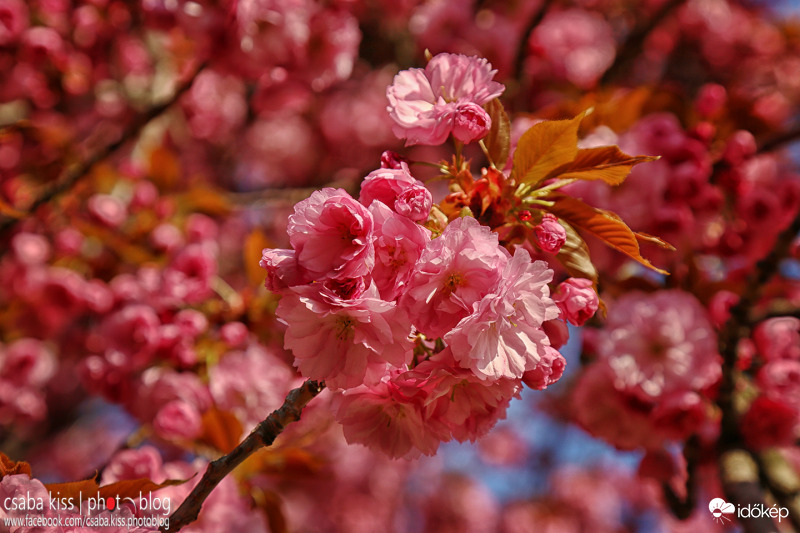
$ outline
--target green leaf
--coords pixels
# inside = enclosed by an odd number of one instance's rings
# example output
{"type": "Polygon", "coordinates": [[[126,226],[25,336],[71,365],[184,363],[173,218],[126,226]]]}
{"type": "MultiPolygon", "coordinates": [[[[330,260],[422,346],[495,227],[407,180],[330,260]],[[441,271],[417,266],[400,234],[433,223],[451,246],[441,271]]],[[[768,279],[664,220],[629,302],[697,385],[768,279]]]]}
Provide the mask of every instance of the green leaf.
{"type": "Polygon", "coordinates": [[[500,100],[496,98],[487,103],[484,107],[491,119],[491,129],[484,140],[490,160],[497,168],[502,169],[505,165],[508,159],[510,151],[510,121],[500,100]]]}
{"type": "Polygon", "coordinates": [[[587,113],[583,112],[571,120],[545,121],[535,124],[523,134],[518,143],[514,154],[512,176],[520,183],[525,183],[533,186],[544,180],[554,169],[572,162],[577,156],[578,129],[581,121],[587,113]]]}
{"type": "Polygon", "coordinates": [[[573,161],[560,166],[549,173],[544,179],[557,178],[561,179],[600,180],[615,186],[621,184],[627,177],[634,166],[640,163],[657,160],[659,157],[647,156],[632,156],[623,152],[616,146],[604,146],[600,147],[579,150],[573,161]]]}
{"type": "Polygon", "coordinates": [[[576,227],[595,236],[613,248],[627,255],[641,264],[660,273],[668,275],[668,272],[653,265],[646,259],[641,256],[640,250],[636,234],[614,213],[592,207],[579,200],[560,193],[554,193],[545,198],[553,202],[553,205],[545,209],[576,227]]]}

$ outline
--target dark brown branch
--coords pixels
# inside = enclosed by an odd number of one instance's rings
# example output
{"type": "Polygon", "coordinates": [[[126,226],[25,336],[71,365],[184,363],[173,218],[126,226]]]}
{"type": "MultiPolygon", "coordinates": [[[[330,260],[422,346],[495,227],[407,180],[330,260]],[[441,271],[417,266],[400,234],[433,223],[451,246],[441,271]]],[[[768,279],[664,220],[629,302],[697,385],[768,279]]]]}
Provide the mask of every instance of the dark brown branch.
{"type": "MultiPolygon", "coordinates": [[[[727,501],[734,504],[739,508],[753,504],[766,506],[764,502],[758,467],[748,451],[741,449],[735,449],[724,452],[720,457],[719,461],[721,480],[727,501]]],[[[758,517],[740,518],[739,520],[746,533],[779,533],[775,523],[769,516],[760,516],[758,517]]]]}
{"type": "Polygon", "coordinates": [[[800,140],[800,127],[796,127],[795,129],[789,130],[782,133],[763,142],[758,149],[759,154],[772,151],[782,147],[787,144],[790,144],[799,140],[800,140]]]}
{"type": "Polygon", "coordinates": [[[800,532],[800,480],[789,464],[776,452],[759,455],[753,454],[754,459],[758,465],[761,476],[762,482],[773,496],[779,506],[788,510],[787,520],[791,523],[794,530],[800,532]]]}
{"type": "Polygon", "coordinates": [[[606,85],[615,81],[623,77],[628,72],[634,61],[642,51],[643,45],[647,37],[666,17],[683,4],[687,0],[667,0],[650,19],[633,28],[625,41],[620,47],[616,55],[614,62],[604,74],[600,81],[600,85],[606,85]]]}
{"type": "Polygon", "coordinates": [[[670,510],[677,519],[684,520],[688,519],[696,506],[697,496],[697,472],[700,452],[699,447],[699,439],[696,435],[692,435],[685,444],[683,452],[687,465],[686,495],[684,499],[677,495],[670,485],[663,483],[662,490],[667,504],[670,510]]]}
{"type": "Polygon", "coordinates": [[[733,404],[733,395],[735,387],[735,371],[737,356],[737,345],[739,340],[750,336],[751,326],[749,313],[756,303],[765,284],[778,270],[781,259],[787,256],[793,240],[800,231],[800,212],[798,212],[790,225],[778,236],[775,246],[764,258],[757,263],[738,302],[730,310],[730,317],[720,333],[718,340],[720,353],[723,357],[722,378],[717,403],[722,411],[722,420],[720,441],[732,445],[737,445],[739,440],[737,418],[733,404]]]}
{"type": "MultiPolygon", "coordinates": [[[[717,400],[722,416],[718,445],[721,480],[727,501],[734,504],[739,508],[753,504],[764,505],[759,467],[744,446],[738,426],[738,416],[734,403],[736,379],[737,345],[739,340],[748,337],[752,331],[748,312],[758,301],[762,288],[777,271],[782,258],[786,257],[793,239],[800,230],[800,211],[789,226],[780,234],[773,249],[762,260],[757,263],[739,300],[730,310],[730,317],[718,336],[719,351],[723,358],[722,377],[717,400]]],[[[769,517],[756,519],[741,519],[745,532],[756,533],[778,531],[769,517]]]]}
{"type": "Polygon", "coordinates": [[[169,527],[162,527],[161,532],[177,531],[197,519],[203,503],[217,485],[240,464],[260,448],[270,446],[287,425],[300,419],[303,408],[320,392],[324,389],[324,383],[308,380],[303,385],[289,392],[282,406],[257,425],[255,429],[230,453],[210,463],[200,481],[178,508],[169,518],[169,527]]]}
{"type": "MultiPolygon", "coordinates": [[[[119,139],[101,148],[84,161],[67,168],[53,185],[46,190],[27,207],[28,216],[34,215],[37,209],[72,189],[79,181],[87,175],[95,165],[106,159],[129,141],[138,137],[144,127],[167,110],[190,88],[198,74],[206,67],[206,63],[201,63],[195,70],[190,77],[179,85],[175,92],[168,100],[149,109],[135,118],[119,139]]],[[[7,218],[0,222],[0,235],[11,228],[21,219],[13,218],[7,218]]]]}

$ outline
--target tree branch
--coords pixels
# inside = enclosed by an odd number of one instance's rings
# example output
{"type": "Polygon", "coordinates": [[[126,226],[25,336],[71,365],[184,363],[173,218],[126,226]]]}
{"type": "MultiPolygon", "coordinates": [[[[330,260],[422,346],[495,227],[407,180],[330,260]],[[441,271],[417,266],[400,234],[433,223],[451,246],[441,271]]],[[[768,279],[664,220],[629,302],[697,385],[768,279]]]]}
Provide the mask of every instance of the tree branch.
{"type": "Polygon", "coordinates": [[[178,508],[169,518],[169,527],[161,527],[162,532],[177,531],[197,519],[203,503],[217,485],[242,462],[260,448],[270,446],[287,425],[300,419],[303,408],[325,387],[324,383],[308,380],[299,387],[289,392],[282,406],[257,425],[255,429],[230,453],[210,463],[200,481],[178,508]]]}
{"type": "MultiPolygon", "coordinates": [[[[146,125],[161,115],[175,103],[192,85],[198,74],[206,67],[208,63],[201,63],[187,80],[181,83],[170,98],[135,117],[129,127],[125,130],[120,138],[100,149],[85,160],[67,168],[56,182],[39,196],[27,207],[27,216],[34,215],[37,209],[70,190],[83,178],[89,173],[94,166],[107,158],[132,139],[137,138],[146,125]]],[[[0,222],[0,235],[16,225],[21,219],[13,218],[7,218],[0,222]]]]}
{"type": "MultiPolygon", "coordinates": [[[[779,235],[774,247],[762,260],[757,263],[739,300],[730,310],[730,317],[720,332],[718,339],[719,351],[723,358],[722,369],[722,378],[717,399],[717,403],[722,413],[720,435],[718,443],[720,475],[726,499],[738,507],[764,503],[760,482],[761,478],[759,467],[743,444],[738,425],[738,416],[734,403],[738,341],[750,335],[752,326],[749,320],[749,311],[756,304],[765,283],[777,272],[781,259],[787,255],[792,241],[800,230],[800,210],[790,225],[779,235]]],[[[742,519],[742,525],[747,533],[773,532],[777,530],[773,521],[769,517],[756,519],[742,519]]]]}
{"type": "Polygon", "coordinates": [[[624,76],[634,61],[641,53],[644,42],[649,34],[671,13],[683,4],[687,0],[667,0],[651,18],[634,28],[620,47],[613,63],[605,72],[600,81],[600,85],[606,85],[624,76]]]}

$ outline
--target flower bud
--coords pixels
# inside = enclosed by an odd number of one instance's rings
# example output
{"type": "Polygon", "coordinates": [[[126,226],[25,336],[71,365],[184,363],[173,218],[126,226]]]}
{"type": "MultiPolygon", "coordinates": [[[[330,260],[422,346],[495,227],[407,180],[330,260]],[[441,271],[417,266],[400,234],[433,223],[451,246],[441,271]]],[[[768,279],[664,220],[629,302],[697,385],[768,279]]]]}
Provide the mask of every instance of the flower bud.
{"type": "Polygon", "coordinates": [[[542,250],[552,253],[557,253],[566,241],[566,231],[555,216],[549,214],[545,214],[540,224],[535,227],[534,231],[539,245],[542,250]]]}
{"type": "Polygon", "coordinates": [[[594,315],[598,308],[599,304],[599,299],[592,286],[592,281],[584,278],[569,278],[560,284],[553,295],[553,299],[556,303],[561,311],[564,318],[574,325],[579,326],[583,325],[586,321],[594,315]]]}

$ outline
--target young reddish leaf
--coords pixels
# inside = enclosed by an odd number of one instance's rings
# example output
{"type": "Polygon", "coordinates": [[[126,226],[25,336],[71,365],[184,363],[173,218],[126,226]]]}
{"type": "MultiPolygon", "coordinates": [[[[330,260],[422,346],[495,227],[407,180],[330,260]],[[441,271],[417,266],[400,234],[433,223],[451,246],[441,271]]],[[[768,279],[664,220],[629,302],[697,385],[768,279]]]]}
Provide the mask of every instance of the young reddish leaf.
{"type": "Polygon", "coordinates": [[[558,221],[565,228],[567,235],[566,240],[557,254],[556,257],[565,269],[571,276],[589,279],[596,285],[598,280],[598,273],[594,265],[591,260],[588,247],[583,239],[571,225],[563,220],[558,221]]]}
{"type": "Polygon", "coordinates": [[[241,423],[233,413],[213,408],[204,413],[202,417],[203,433],[201,440],[213,446],[220,451],[224,453],[229,453],[239,444],[243,430],[241,423]]]}
{"type": "Polygon", "coordinates": [[[500,100],[496,98],[489,102],[484,106],[491,119],[491,128],[484,141],[491,161],[496,167],[502,169],[505,165],[508,159],[510,151],[510,121],[500,100]]]}
{"type": "Polygon", "coordinates": [[[27,474],[30,478],[31,474],[31,469],[29,463],[22,461],[15,462],[8,457],[4,453],[0,452],[0,479],[8,475],[27,474]]]}
{"type": "Polygon", "coordinates": [[[262,251],[271,245],[263,232],[258,229],[254,229],[245,240],[243,251],[243,258],[246,275],[251,285],[256,286],[263,284],[265,277],[265,271],[260,267],[259,262],[262,256],[262,251]]]}
{"type": "Polygon", "coordinates": [[[623,152],[616,146],[603,146],[599,147],[579,150],[574,160],[551,171],[545,179],[558,177],[562,179],[601,180],[610,185],[619,185],[625,180],[634,166],[640,163],[657,160],[659,157],[647,156],[631,156],[623,152]]]}
{"type": "Polygon", "coordinates": [[[544,180],[551,171],[574,160],[578,152],[578,128],[586,112],[583,112],[571,120],[546,121],[535,124],[521,136],[516,148],[513,159],[513,174],[518,183],[526,183],[534,185],[544,180]]]}
{"type": "Polygon", "coordinates": [[[641,256],[636,234],[614,213],[592,207],[577,199],[569,197],[560,193],[554,193],[545,198],[555,204],[545,209],[578,228],[594,235],[613,248],[627,255],[641,264],[662,274],[668,274],[668,272],[653,265],[646,259],[641,256]]]}

